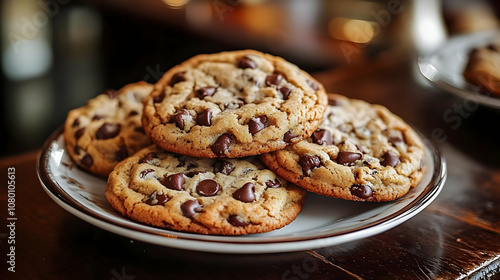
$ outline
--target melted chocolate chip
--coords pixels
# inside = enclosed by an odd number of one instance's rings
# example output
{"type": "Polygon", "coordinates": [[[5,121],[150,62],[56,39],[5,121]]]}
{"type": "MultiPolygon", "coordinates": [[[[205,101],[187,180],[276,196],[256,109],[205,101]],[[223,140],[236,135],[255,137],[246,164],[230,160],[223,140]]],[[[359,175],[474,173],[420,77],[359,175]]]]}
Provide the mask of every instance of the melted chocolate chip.
{"type": "Polygon", "coordinates": [[[92,117],[92,121],[94,121],[99,120],[104,118],[104,116],[97,114],[92,117]]]}
{"type": "Polygon", "coordinates": [[[139,177],[142,179],[147,179],[149,177],[150,173],[154,173],[154,169],[146,169],[144,170],[139,173],[139,177]]]}
{"type": "Polygon", "coordinates": [[[269,125],[267,116],[266,116],[262,115],[264,116],[259,116],[251,119],[248,123],[250,133],[253,135],[257,133],[269,125]]]}
{"type": "Polygon", "coordinates": [[[268,75],[265,80],[265,84],[268,86],[273,86],[273,85],[277,86],[282,81],[283,77],[281,74],[270,74],[272,75],[268,75]]]}
{"type": "Polygon", "coordinates": [[[319,87],[317,83],[311,80],[307,79],[307,82],[310,87],[314,90],[316,91],[319,90],[319,87]]]}
{"type": "Polygon", "coordinates": [[[143,127],[141,126],[137,126],[139,127],[135,127],[134,130],[135,131],[142,134],[146,134],[146,133],[143,127]]]}
{"type": "Polygon", "coordinates": [[[232,225],[238,227],[242,227],[246,226],[250,224],[249,222],[244,222],[239,216],[235,215],[230,215],[228,219],[228,222],[232,225]]]}
{"type": "Polygon", "coordinates": [[[157,158],[157,154],[155,152],[151,152],[147,154],[139,160],[139,163],[147,163],[154,158],[157,158]]]}
{"type": "Polygon", "coordinates": [[[212,152],[218,157],[223,157],[230,148],[232,142],[230,134],[225,133],[221,135],[211,147],[212,152]]]}
{"type": "Polygon", "coordinates": [[[216,89],[217,88],[210,86],[206,86],[208,87],[204,87],[197,90],[196,91],[195,93],[198,98],[203,99],[208,96],[212,96],[215,93],[216,89]]]}
{"type": "Polygon", "coordinates": [[[86,127],[82,128],[76,131],[75,134],[75,138],[78,140],[85,132],[85,128],[86,127]]]}
{"type": "Polygon", "coordinates": [[[372,190],[369,186],[361,184],[355,184],[351,186],[350,191],[352,195],[359,197],[363,199],[367,199],[371,197],[373,195],[373,191],[372,190]]]}
{"type": "Polygon", "coordinates": [[[139,113],[137,111],[133,110],[129,112],[128,117],[132,117],[138,115],[139,113]]]}
{"type": "Polygon", "coordinates": [[[298,138],[298,135],[295,134],[289,131],[285,133],[283,138],[286,143],[290,143],[294,142],[295,141],[293,140],[298,138]]]}
{"type": "Polygon", "coordinates": [[[93,159],[91,155],[87,154],[81,159],[80,163],[81,165],[88,168],[92,166],[93,164],[93,159]]]}
{"type": "Polygon", "coordinates": [[[197,193],[202,196],[212,196],[216,195],[220,193],[221,189],[220,185],[215,181],[210,179],[207,179],[202,181],[197,185],[196,190],[197,193]]]}
{"type": "Polygon", "coordinates": [[[185,127],[184,117],[189,116],[190,116],[189,112],[185,109],[183,109],[173,115],[172,117],[172,121],[176,123],[177,127],[183,130],[185,127]]]}
{"type": "Polygon", "coordinates": [[[299,158],[299,164],[302,168],[303,174],[305,175],[309,175],[312,169],[319,167],[321,165],[321,161],[319,157],[318,156],[304,155],[299,158]]]}
{"type": "Polygon", "coordinates": [[[185,81],[185,72],[177,72],[177,73],[173,75],[171,79],[169,84],[170,86],[174,86],[176,84],[180,82],[185,81]]]}
{"type": "Polygon", "coordinates": [[[114,160],[118,162],[128,157],[129,154],[127,146],[123,145],[122,144],[116,152],[115,152],[114,156],[114,160]]]}
{"type": "Polygon", "coordinates": [[[404,143],[404,140],[402,138],[398,137],[389,137],[388,140],[390,142],[395,146],[396,146],[401,143],[404,143]]]}
{"type": "Polygon", "coordinates": [[[266,181],[266,186],[269,188],[277,188],[282,186],[282,185],[279,179],[277,178],[274,180],[270,180],[266,181]]]}
{"type": "Polygon", "coordinates": [[[198,201],[196,200],[188,200],[181,205],[181,210],[184,216],[191,218],[198,213],[200,209],[200,205],[198,201]]]}
{"type": "Polygon", "coordinates": [[[100,140],[113,138],[118,135],[121,129],[121,125],[119,124],[105,123],[97,130],[95,135],[96,139],[100,139],[100,140]]]}
{"type": "Polygon", "coordinates": [[[331,132],[327,130],[323,129],[318,129],[313,133],[312,137],[313,143],[315,143],[321,145],[332,145],[333,143],[333,138],[331,132]]]}
{"type": "Polygon", "coordinates": [[[185,173],[184,174],[184,175],[190,178],[194,177],[194,176],[202,173],[206,173],[202,171],[190,171],[185,173]]]}
{"type": "Polygon", "coordinates": [[[343,151],[339,151],[338,155],[337,156],[336,161],[338,164],[345,165],[347,166],[352,164],[357,160],[361,159],[362,157],[362,153],[343,151]]]}
{"type": "Polygon", "coordinates": [[[384,166],[389,166],[393,167],[397,166],[400,162],[399,158],[397,155],[390,151],[388,151],[383,155],[380,163],[384,166]]]}
{"type": "Polygon", "coordinates": [[[106,95],[110,98],[114,98],[118,95],[118,91],[117,91],[113,89],[108,89],[102,93],[106,95]]]}
{"type": "Polygon", "coordinates": [[[239,67],[237,68],[243,68],[241,69],[250,68],[254,69],[256,68],[256,64],[255,63],[250,57],[246,56],[245,56],[241,59],[240,59],[237,66],[239,67]]]}
{"type": "Polygon", "coordinates": [[[162,181],[161,180],[162,185],[170,189],[179,191],[183,190],[184,182],[185,184],[185,179],[182,173],[176,173],[178,174],[174,174],[164,177],[162,181]]]}
{"type": "Polygon", "coordinates": [[[279,91],[280,91],[282,95],[284,100],[288,99],[289,96],[291,92],[291,89],[287,87],[286,87],[282,86],[284,87],[279,87],[279,91]]]}
{"type": "Polygon", "coordinates": [[[80,125],[80,120],[77,118],[76,118],[73,123],[72,126],[72,127],[76,127],[80,125]]]}
{"type": "Polygon", "coordinates": [[[256,197],[255,196],[255,185],[250,182],[245,184],[239,189],[237,190],[233,193],[233,198],[234,198],[240,201],[248,203],[251,202],[255,201],[256,197]]]}
{"type": "Polygon", "coordinates": [[[164,99],[166,95],[165,92],[164,92],[160,93],[160,94],[153,97],[153,102],[156,103],[161,103],[164,99]]]}
{"type": "Polygon", "coordinates": [[[233,170],[235,169],[235,165],[229,161],[225,160],[219,160],[215,162],[214,168],[214,172],[219,173],[225,174],[226,175],[230,175],[233,170]]]}
{"type": "Polygon", "coordinates": [[[159,194],[155,191],[147,198],[146,203],[149,205],[153,205],[151,206],[158,205],[162,205],[166,203],[169,199],[165,194],[159,194]]]}
{"type": "Polygon", "coordinates": [[[197,125],[207,126],[211,126],[212,112],[212,110],[211,109],[207,109],[198,114],[197,117],[197,125]]]}

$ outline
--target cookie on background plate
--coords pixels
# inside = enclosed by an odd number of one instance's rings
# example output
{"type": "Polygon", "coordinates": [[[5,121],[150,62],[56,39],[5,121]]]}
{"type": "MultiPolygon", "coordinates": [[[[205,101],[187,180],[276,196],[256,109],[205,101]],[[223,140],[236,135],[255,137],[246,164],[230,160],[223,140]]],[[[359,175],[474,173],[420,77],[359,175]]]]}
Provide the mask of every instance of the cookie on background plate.
{"type": "Polygon", "coordinates": [[[469,54],[468,61],[463,73],[465,79],[469,82],[477,86],[481,87],[494,94],[500,96],[500,39],[488,45],[473,49],[469,54]]]}
{"type": "Polygon", "coordinates": [[[123,215],[137,221],[157,227],[186,232],[221,235],[237,235],[266,232],[283,227],[293,221],[301,210],[306,191],[285,181],[264,166],[257,157],[230,159],[198,158],[168,152],[155,145],[142,150],[118,164],[109,177],[105,193],[106,198],[114,208],[123,215]]]}
{"type": "Polygon", "coordinates": [[[155,86],[154,92],[145,100],[143,123],[145,130],[155,143],[169,151],[192,156],[209,158],[220,157],[230,158],[248,156],[281,149],[290,144],[307,137],[318,127],[323,117],[327,102],[327,96],[322,85],[308,74],[282,58],[251,50],[237,51],[198,55],[167,71],[155,86]]]}
{"type": "Polygon", "coordinates": [[[67,149],[71,159],[81,168],[99,176],[107,177],[118,162],[141,149],[152,144],[151,140],[143,130],[141,120],[144,98],[151,93],[154,85],[141,81],[136,83],[128,84],[117,91],[109,90],[88,101],[86,105],[72,110],[68,113],[64,126],[64,137],[67,149]]]}
{"type": "Polygon", "coordinates": [[[328,196],[357,201],[387,201],[394,200],[404,195],[421,180],[425,167],[423,166],[424,148],[422,141],[413,129],[401,119],[382,106],[370,104],[364,101],[352,99],[336,94],[331,94],[332,105],[328,106],[323,122],[311,137],[282,150],[261,155],[261,159],[269,168],[287,180],[312,192],[328,196]]]}

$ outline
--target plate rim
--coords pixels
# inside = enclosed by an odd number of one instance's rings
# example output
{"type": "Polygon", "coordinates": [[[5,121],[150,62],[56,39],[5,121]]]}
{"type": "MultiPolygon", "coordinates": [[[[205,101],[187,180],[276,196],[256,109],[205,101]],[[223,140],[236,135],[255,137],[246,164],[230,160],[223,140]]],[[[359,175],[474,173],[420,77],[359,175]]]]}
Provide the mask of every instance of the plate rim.
{"type": "Polygon", "coordinates": [[[467,46],[468,48],[461,47],[464,51],[468,50],[472,47],[477,47],[482,45],[482,43],[475,42],[474,39],[492,40],[496,36],[500,37],[500,30],[489,30],[481,32],[451,36],[444,44],[434,51],[417,57],[417,64],[421,75],[438,88],[469,101],[477,102],[479,104],[490,107],[500,109],[500,97],[491,97],[495,93],[486,92],[478,86],[472,84],[464,79],[467,87],[463,88],[450,83],[436,67],[432,61],[437,59],[450,48],[461,41],[471,41],[467,46]],[[436,71],[431,74],[425,69],[430,66],[436,71]]]}
{"type": "Polygon", "coordinates": [[[268,241],[234,237],[230,236],[214,236],[233,240],[224,240],[196,238],[198,234],[185,233],[156,228],[140,224],[150,230],[142,230],[131,226],[124,222],[119,222],[110,219],[106,216],[86,208],[64,191],[48,171],[48,165],[52,144],[63,134],[63,127],[59,127],[45,141],[39,154],[36,164],[36,171],[41,184],[47,194],[62,208],[81,219],[94,225],[120,235],[130,237],[130,233],[137,239],[149,243],[170,247],[219,253],[270,253],[296,251],[330,246],[371,236],[383,232],[404,222],[417,214],[424,209],[435,199],[442,189],[447,177],[447,165],[445,159],[434,144],[417,131],[426,147],[431,151],[431,156],[435,165],[433,170],[427,172],[433,172],[429,182],[423,191],[408,204],[394,213],[355,229],[347,229],[331,234],[325,233],[318,236],[297,237],[289,237],[285,240],[279,240],[279,235],[268,241]],[[206,246],[202,249],[193,248],[193,244],[202,244],[206,246]],[[288,248],[287,244],[295,245],[288,248]],[[125,235],[124,231],[131,231],[125,235]]]}

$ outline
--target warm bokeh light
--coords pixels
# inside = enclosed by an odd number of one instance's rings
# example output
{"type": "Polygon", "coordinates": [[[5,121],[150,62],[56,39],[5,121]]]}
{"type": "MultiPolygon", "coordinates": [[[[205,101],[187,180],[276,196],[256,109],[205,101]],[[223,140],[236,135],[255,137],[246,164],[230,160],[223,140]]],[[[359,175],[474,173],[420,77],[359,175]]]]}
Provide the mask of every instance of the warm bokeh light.
{"type": "Polygon", "coordinates": [[[190,1],[188,0],[163,0],[163,2],[169,6],[171,8],[178,9],[183,7],[190,1]]]}
{"type": "Polygon", "coordinates": [[[376,33],[375,23],[370,21],[337,17],[332,19],[329,23],[328,28],[330,35],[336,39],[358,43],[368,43],[375,37],[376,33]]]}

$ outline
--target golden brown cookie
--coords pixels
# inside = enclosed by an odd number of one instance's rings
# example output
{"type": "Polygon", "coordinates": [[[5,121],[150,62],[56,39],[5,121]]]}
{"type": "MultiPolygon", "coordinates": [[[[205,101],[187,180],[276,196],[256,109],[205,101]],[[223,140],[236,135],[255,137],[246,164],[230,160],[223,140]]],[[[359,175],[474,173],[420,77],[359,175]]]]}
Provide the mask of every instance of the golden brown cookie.
{"type": "Polygon", "coordinates": [[[141,149],[152,144],[150,139],[143,130],[141,120],[143,105],[143,99],[151,93],[153,86],[143,81],[129,84],[117,91],[109,90],[88,101],[86,105],[72,110],[68,114],[64,126],[64,137],[68,153],[73,161],[81,168],[99,176],[107,176],[118,162],[141,149]]]}
{"type": "Polygon", "coordinates": [[[142,150],[118,164],[109,177],[106,189],[105,196],[112,206],[123,215],[137,221],[157,227],[180,231],[206,234],[235,235],[266,232],[283,227],[293,221],[301,210],[306,191],[287,182],[265,167],[257,157],[229,159],[198,158],[166,152],[156,145],[142,150]]]}
{"type": "Polygon", "coordinates": [[[465,79],[472,84],[481,87],[494,94],[500,95],[500,41],[497,41],[485,46],[473,49],[469,54],[468,61],[463,73],[465,79]]]}
{"type": "Polygon", "coordinates": [[[261,155],[261,159],[268,167],[279,175],[293,183],[308,190],[319,194],[351,200],[362,201],[388,201],[396,199],[406,194],[410,189],[418,184],[424,173],[423,161],[424,149],[422,141],[413,129],[397,116],[393,114],[383,106],[370,104],[360,100],[349,99],[343,96],[332,94],[333,105],[328,106],[324,121],[311,137],[282,150],[261,155]]]}
{"type": "Polygon", "coordinates": [[[167,71],[156,85],[154,91],[145,101],[143,124],[145,130],[155,143],[167,150],[186,155],[211,158],[218,157],[226,157],[230,158],[248,156],[281,149],[308,136],[317,128],[323,117],[327,102],[327,97],[322,85],[296,66],[281,58],[250,50],[200,55],[194,57],[167,71]]]}

